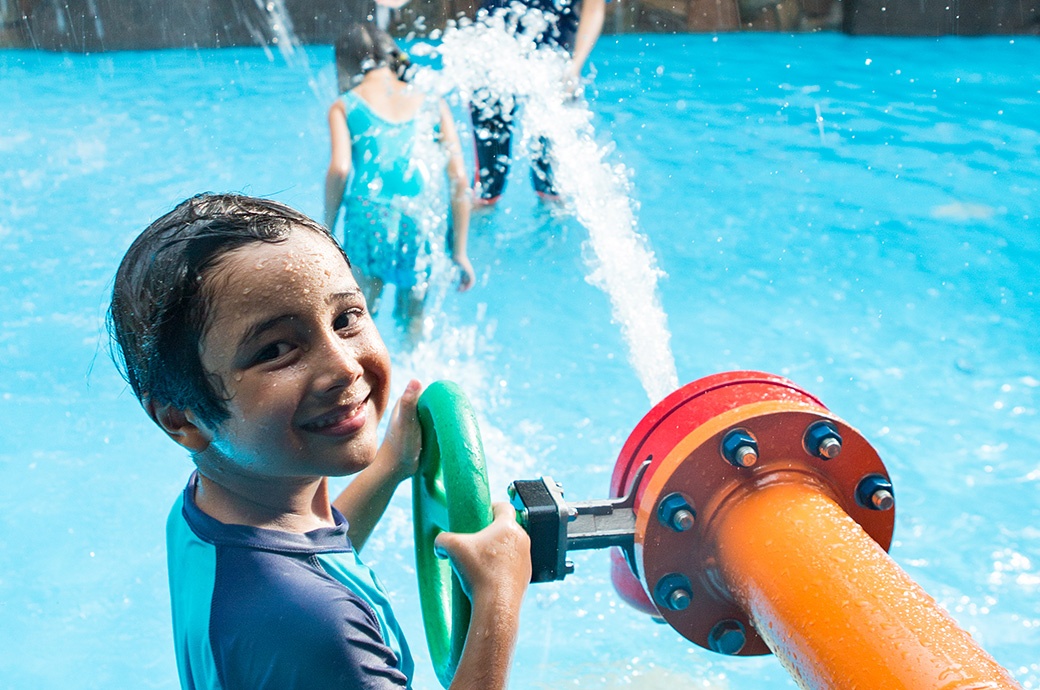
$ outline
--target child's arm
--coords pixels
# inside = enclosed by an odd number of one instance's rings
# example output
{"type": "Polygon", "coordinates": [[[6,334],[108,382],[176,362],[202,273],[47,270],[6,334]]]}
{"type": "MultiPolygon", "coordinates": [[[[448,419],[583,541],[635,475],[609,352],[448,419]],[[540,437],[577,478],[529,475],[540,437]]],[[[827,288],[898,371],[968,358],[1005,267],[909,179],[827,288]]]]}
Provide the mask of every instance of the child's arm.
{"type": "Polygon", "coordinates": [[[495,519],[489,527],[475,534],[442,533],[435,541],[435,547],[449,557],[472,604],[469,628],[463,652],[449,690],[500,690],[506,687],[513,653],[518,632],[520,607],[531,576],[530,543],[527,533],[517,524],[514,509],[507,503],[495,503],[494,508],[495,519]]]}
{"type": "Polygon", "coordinates": [[[461,146],[452,115],[447,105],[442,101],[440,105],[441,114],[440,131],[440,142],[449,157],[447,169],[451,185],[452,225],[452,243],[451,252],[452,258],[461,271],[458,290],[465,291],[471,288],[475,281],[475,275],[467,253],[467,246],[470,215],[470,189],[466,175],[461,146]]]}
{"type": "Polygon", "coordinates": [[[324,221],[330,232],[334,231],[346,183],[351,170],[351,142],[350,135],[346,122],[346,112],[342,101],[337,99],[330,108],[328,115],[331,141],[331,157],[325,184],[325,212],[324,221]]]}
{"type": "Polygon", "coordinates": [[[348,535],[355,550],[360,552],[376,524],[382,516],[398,485],[417,471],[419,453],[421,446],[421,435],[416,408],[422,385],[413,378],[395,406],[390,418],[386,435],[372,463],[354,477],[345,490],[333,501],[333,505],[348,519],[348,535]]]}
{"type": "Polygon", "coordinates": [[[566,75],[567,88],[572,94],[576,91],[580,81],[581,72],[585,63],[601,34],[605,16],[605,0],[583,0],[575,40],[574,51],[566,75]]]}

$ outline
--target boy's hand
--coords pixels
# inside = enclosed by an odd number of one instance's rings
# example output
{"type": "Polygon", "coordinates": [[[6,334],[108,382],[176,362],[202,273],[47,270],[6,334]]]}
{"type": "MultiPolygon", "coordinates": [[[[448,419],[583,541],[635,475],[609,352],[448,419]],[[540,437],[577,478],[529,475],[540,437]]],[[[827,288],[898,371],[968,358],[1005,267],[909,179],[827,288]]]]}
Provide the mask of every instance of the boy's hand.
{"type": "Polygon", "coordinates": [[[507,687],[512,654],[517,640],[522,600],[531,578],[530,543],[529,537],[516,521],[515,511],[508,503],[494,503],[494,520],[488,527],[474,534],[442,533],[435,539],[435,550],[448,557],[472,603],[472,609],[465,645],[449,690],[501,690],[507,687]]]}
{"type": "Polygon", "coordinates": [[[517,522],[515,511],[510,504],[503,502],[493,504],[494,520],[489,526],[474,534],[443,532],[435,539],[435,548],[439,554],[448,557],[461,582],[463,588],[475,606],[482,604],[518,608],[531,578],[530,537],[517,522]]]}
{"type": "Polygon", "coordinates": [[[398,483],[414,475],[418,468],[421,445],[421,432],[417,412],[417,402],[422,390],[422,384],[413,378],[396,404],[389,419],[388,428],[380,452],[386,462],[391,463],[391,470],[398,483]]]}
{"type": "Polygon", "coordinates": [[[469,260],[466,255],[452,257],[460,272],[458,287],[458,292],[465,292],[472,288],[475,282],[475,273],[469,260]]]}

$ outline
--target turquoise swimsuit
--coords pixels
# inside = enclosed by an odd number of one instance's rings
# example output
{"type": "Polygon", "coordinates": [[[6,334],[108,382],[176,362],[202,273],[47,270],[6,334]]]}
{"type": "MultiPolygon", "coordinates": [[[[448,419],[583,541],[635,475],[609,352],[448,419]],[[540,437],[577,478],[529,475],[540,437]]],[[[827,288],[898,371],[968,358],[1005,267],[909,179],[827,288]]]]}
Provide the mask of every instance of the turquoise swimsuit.
{"type": "Polygon", "coordinates": [[[446,224],[446,213],[430,214],[436,204],[431,195],[430,168],[419,160],[416,149],[422,133],[421,122],[433,100],[428,98],[416,116],[404,122],[392,122],[382,118],[356,93],[349,91],[341,97],[345,107],[347,125],[351,135],[352,177],[344,195],[345,223],[344,248],[353,264],[367,276],[391,283],[402,289],[424,291],[431,269],[433,231],[439,229],[442,237],[446,224]]]}

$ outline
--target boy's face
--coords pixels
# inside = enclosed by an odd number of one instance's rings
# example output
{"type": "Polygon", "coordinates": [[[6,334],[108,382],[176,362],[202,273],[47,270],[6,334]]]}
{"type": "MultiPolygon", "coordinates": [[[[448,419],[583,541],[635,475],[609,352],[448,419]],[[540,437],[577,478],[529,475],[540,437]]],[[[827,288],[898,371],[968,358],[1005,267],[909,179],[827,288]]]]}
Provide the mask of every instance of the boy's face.
{"type": "Polygon", "coordinates": [[[340,476],[360,471],[373,460],[378,446],[377,425],[388,403],[390,372],[389,354],[367,310],[365,300],[341,254],[327,239],[308,229],[295,229],[282,244],[252,243],[225,255],[206,279],[205,289],[210,303],[210,319],[200,345],[203,369],[217,377],[230,398],[227,408],[231,416],[212,431],[209,452],[218,452],[222,470],[253,479],[340,476]]]}

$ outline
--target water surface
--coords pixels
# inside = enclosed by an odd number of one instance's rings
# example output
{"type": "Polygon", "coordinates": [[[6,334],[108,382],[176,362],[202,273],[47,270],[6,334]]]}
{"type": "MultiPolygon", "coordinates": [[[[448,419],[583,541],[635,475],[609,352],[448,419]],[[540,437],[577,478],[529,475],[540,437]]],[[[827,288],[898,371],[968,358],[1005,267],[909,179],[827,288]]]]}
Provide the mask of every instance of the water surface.
{"type": "MultiPolygon", "coordinates": [[[[854,39],[838,35],[605,36],[590,60],[597,74],[589,92],[598,137],[631,170],[638,226],[667,276],[658,284],[680,381],[740,367],[784,374],[811,391],[875,443],[895,482],[898,511],[893,557],[1028,688],[1040,688],[1040,431],[1040,321],[1038,317],[1040,146],[1039,42],[1035,39],[854,39]]],[[[235,191],[275,197],[320,218],[327,140],[324,115],[332,96],[331,49],[317,46],[291,65],[256,48],[74,56],[0,51],[0,391],[0,481],[0,688],[176,688],[163,540],[166,513],[192,468],[186,456],[148,421],[107,358],[102,319],[116,265],[131,240],[148,222],[198,190],[235,191]]],[[[386,315],[379,318],[394,353],[397,391],[414,371],[425,379],[449,375],[465,385],[480,412],[497,496],[512,478],[552,474],[575,500],[604,497],[616,453],[648,405],[605,294],[586,280],[584,227],[538,205],[520,161],[499,210],[474,220],[470,251],[479,285],[465,296],[447,295],[430,345],[406,357],[386,315]]],[[[527,598],[512,687],[786,688],[794,685],[773,658],[727,660],[690,644],[622,604],[609,586],[605,553],[579,554],[576,573],[562,583],[533,586],[527,598]]],[[[425,657],[413,570],[407,492],[401,491],[365,553],[392,593],[413,649],[425,657]]],[[[437,687],[423,657],[416,687],[437,687]]]]}

